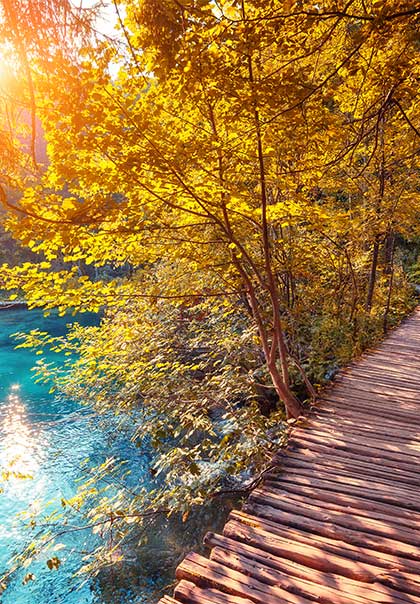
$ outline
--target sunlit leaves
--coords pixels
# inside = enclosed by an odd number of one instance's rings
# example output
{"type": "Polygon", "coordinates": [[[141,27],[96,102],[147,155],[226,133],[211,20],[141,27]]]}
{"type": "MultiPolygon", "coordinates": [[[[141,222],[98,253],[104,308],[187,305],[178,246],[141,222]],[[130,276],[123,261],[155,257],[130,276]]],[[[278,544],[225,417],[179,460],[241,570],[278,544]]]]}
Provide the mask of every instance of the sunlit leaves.
{"type": "MultiPolygon", "coordinates": [[[[284,436],[276,430],[282,418],[277,399],[287,399],[279,368],[290,369],[293,386],[302,383],[297,367],[304,367],[319,384],[381,332],[390,307],[394,321],[412,304],[398,254],[389,254],[390,242],[418,234],[418,78],[419,74],[417,22],[406,1],[295,2],[193,2],[183,5],[170,1],[126,2],[125,45],[121,52],[106,42],[83,50],[83,61],[61,66],[46,81],[40,77],[40,112],[46,132],[50,164],[39,186],[27,189],[7,224],[27,247],[40,254],[40,263],[2,268],[2,285],[14,298],[24,295],[31,307],[74,311],[105,310],[101,327],[73,330],[66,342],[34,331],[21,344],[80,356],[68,377],[39,361],[38,373],[69,395],[94,405],[99,414],[117,413],[122,422],[137,422],[134,439],[141,444],[144,438],[155,453],[150,471],[156,480],[156,488],[111,494],[96,485],[115,470],[111,462],[97,469],[65,509],[87,510],[93,529],[101,536],[117,525],[120,541],[150,513],[185,514],[224,484],[235,484],[262,468],[284,436]],[[287,355],[280,355],[280,335],[284,338],[287,355]],[[109,69],[110,61],[121,65],[117,75],[109,69]],[[373,279],[374,295],[367,305],[369,285],[373,279]]],[[[115,545],[106,552],[99,548],[84,570],[95,573],[102,557],[106,564],[121,558],[115,545]]]]}

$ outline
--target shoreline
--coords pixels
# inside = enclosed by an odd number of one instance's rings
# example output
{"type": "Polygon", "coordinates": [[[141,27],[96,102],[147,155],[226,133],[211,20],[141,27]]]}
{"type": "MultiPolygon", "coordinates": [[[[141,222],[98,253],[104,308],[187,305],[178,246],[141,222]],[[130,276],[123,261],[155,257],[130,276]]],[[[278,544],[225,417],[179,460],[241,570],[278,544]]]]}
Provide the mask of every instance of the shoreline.
{"type": "Polygon", "coordinates": [[[15,309],[22,308],[28,308],[27,303],[28,302],[22,301],[0,301],[0,311],[15,309]]]}

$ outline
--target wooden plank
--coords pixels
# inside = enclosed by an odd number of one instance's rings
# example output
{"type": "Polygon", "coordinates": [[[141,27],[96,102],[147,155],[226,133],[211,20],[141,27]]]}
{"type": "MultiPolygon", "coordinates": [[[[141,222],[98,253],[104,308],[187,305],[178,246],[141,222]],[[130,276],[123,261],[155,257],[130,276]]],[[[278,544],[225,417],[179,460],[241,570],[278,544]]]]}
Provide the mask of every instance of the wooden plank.
{"type": "MultiPolygon", "coordinates": [[[[414,595],[420,595],[420,584],[413,579],[413,575],[399,573],[399,577],[393,576],[392,583],[386,584],[376,581],[372,583],[361,583],[356,580],[336,574],[322,572],[317,570],[281,557],[276,556],[253,546],[224,536],[211,533],[207,533],[203,542],[209,547],[239,554],[257,562],[262,565],[279,570],[290,575],[306,579],[319,584],[333,587],[337,586],[345,593],[351,592],[363,595],[372,602],[383,602],[385,597],[391,597],[395,603],[405,596],[397,591],[408,588],[412,591],[405,592],[414,595]]],[[[387,576],[384,574],[378,573],[378,576],[387,576]]],[[[210,555],[214,556],[214,549],[210,555]]]]}
{"type": "Polygon", "coordinates": [[[337,476],[342,476],[354,479],[360,479],[362,476],[364,480],[371,480],[375,483],[379,483],[393,487],[397,485],[398,488],[406,490],[408,494],[411,493],[416,496],[418,492],[420,484],[420,475],[411,481],[403,476],[393,474],[388,471],[382,471],[376,466],[367,464],[363,467],[355,465],[356,466],[333,463],[333,461],[318,459],[317,463],[314,460],[302,459],[290,455],[283,459],[282,466],[286,469],[307,469],[315,474],[320,472],[331,473],[337,476]]]}
{"type": "MultiPolygon", "coordinates": [[[[313,408],[310,415],[299,422],[306,426],[313,420],[318,421],[334,422],[338,425],[371,430],[379,433],[383,430],[388,430],[395,431],[396,427],[396,423],[391,419],[383,416],[378,419],[365,414],[361,420],[359,413],[351,413],[343,414],[342,410],[336,408],[328,409],[324,406],[321,397],[313,408]]],[[[420,429],[417,424],[407,424],[397,423],[398,430],[409,439],[413,438],[420,440],[420,429]]]]}
{"type": "Polygon", "coordinates": [[[300,566],[307,572],[302,572],[297,575],[292,573],[289,569],[285,572],[267,566],[262,558],[255,560],[237,552],[233,552],[224,548],[217,547],[212,550],[211,559],[232,569],[240,571],[262,582],[272,585],[281,585],[286,590],[309,599],[320,600],[333,604],[368,604],[373,601],[387,604],[408,603],[412,601],[411,597],[406,597],[392,589],[392,594],[374,592],[349,579],[342,578],[338,575],[330,575],[312,570],[309,574],[307,568],[300,566]]]}
{"type": "Polygon", "coordinates": [[[377,452],[373,453],[369,452],[364,449],[359,450],[355,447],[337,447],[329,446],[328,442],[310,441],[306,442],[304,439],[294,441],[292,437],[289,441],[287,451],[297,452],[309,450],[320,455],[346,461],[361,460],[373,464],[381,464],[385,468],[389,468],[393,470],[396,468],[407,473],[418,474],[419,469],[419,465],[402,462],[399,458],[398,460],[385,458],[377,452]]]}
{"type": "Polygon", "coordinates": [[[388,517],[392,523],[403,525],[404,527],[413,525],[418,531],[420,524],[420,515],[416,514],[409,510],[402,510],[397,506],[385,503],[380,503],[366,499],[364,495],[358,496],[321,489],[307,485],[302,485],[295,482],[282,482],[264,481],[264,488],[282,495],[290,492],[293,496],[298,495],[303,495],[317,501],[349,508],[360,514],[371,515],[375,512],[385,519],[388,517]]]}
{"type": "MultiPolygon", "coordinates": [[[[290,440],[291,446],[295,443],[305,443],[307,448],[311,448],[310,442],[316,445],[323,445],[328,444],[328,448],[333,449],[339,449],[351,452],[357,454],[365,454],[367,458],[372,457],[378,457],[380,449],[373,449],[362,444],[357,445],[356,443],[342,441],[331,436],[327,440],[314,434],[309,431],[305,434],[300,433],[298,438],[293,435],[290,440]]],[[[418,461],[402,453],[384,450],[382,453],[383,458],[397,464],[401,467],[414,472],[418,471],[418,461]]]]}
{"type": "Polygon", "coordinates": [[[391,476],[403,487],[405,485],[415,487],[420,487],[420,471],[416,473],[403,470],[399,467],[394,465],[390,467],[382,464],[379,456],[377,462],[371,461],[366,461],[362,458],[352,457],[343,462],[343,458],[335,454],[328,456],[321,456],[315,452],[309,449],[301,449],[298,454],[291,450],[274,458],[279,460],[279,466],[288,465],[292,467],[296,465],[306,465],[316,468],[321,467],[334,469],[337,473],[350,474],[357,473],[361,475],[387,479],[391,476]]]}
{"type": "Polygon", "coordinates": [[[420,445],[420,433],[418,429],[414,428],[408,431],[404,431],[401,426],[397,426],[392,422],[386,424],[382,421],[373,425],[369,425],[366,421],[362,424],[354,421],[349,422],[342,418],[333,417],[326,415],[319,417],[314,413],[310,419],[304,425],[305,430],[312,428],[335,432],[344,435],[360,435],[361,437],[370,436],[390,439],[392,443],[396,442],[404,445],[408,442],[416,442],[420,445]]]}
{"type": "Polygon", "coordinates": [[[179,604],[181,603],[174,598],[168,595],[164,595],[159,601],[158,604],[179,604]]]}
{"type": "Polygon", "coordinates": [[[370,601],[363,596],[357,595],[353,592],[343,595],[339,590],[324,583],[321,587],[318,583],[310,582],[303,578],[284,573],[278,570],[267,567],[249,559],[244,556],[227,551],[216,547],[212,552],[211,559],[229,568],[243,572],[247,575],[263,583],[270,585],[279,585],[287,591],[311,600],[313,599],[317,601],[322,598],[322,601],[331,604],[369,604],[370,601]]]}
{"type": "MultiPolygon", "coordinates": [[[[288,591],[281,586],[272,586],[250,577],[241,572],[229,569],[222,565],[198,555],[200,554],[190,553],[181,563],[176,572],[177,579],[185,579],[193,582],[200,587],[211,587],[227,593],[249,599],[254,602],[266,604],[277,604],[282,601],[288,602],[290,604],[309,604],[310,600],[301,596],[292,593],[288,591]]],[[[178,598],[178,590],[176,594],[178,598]]]]}
{"type": "Polygon", "coordinates": [[[416,403],[416,394],[417,390],[409,387],[403,386],[400,382],[392,384],[381,383],[378,379],[362,377],[358,374],[346,373],[338,374],[331,387],[325,390],[325,395],[336,394],[341,397],[343,393],[350,396],[353,392],[355,397],[364,398],[368,395],[372,395],[372,402],[379,400],[385,401],[387,398],[399,401],[401,404],[411,406],[416,403]]]}
{"type": "Polygon", "coordinates": [[[327,551],[338,556],[375,566],[391,569],[396,568],[419,574],[420,577],[420,565],[418,561],[404,559],[398,556],[376,551],[364,546],[358,546],[343,540],[324,536],[314,532],[310,532],[293,527],[288,527],[272,521],[254,516],[241,511],[232,511],[229,517],[229,521],[225,526],[230,532],[234,524],[238,531],[240,524],[258,531],[263,531],[281,540],[285,540],[290,546],[290,540],[294,540],[298,543],[310,546],[318,550],[327,551]]]}
{"type": "Polygon", "coordinates": [[[375,489],[369,486],[369,481],[364,481],[364,484],[357,485],[351,484],[342,477],[336,476],[333,481],[329,475],[319,473],[315,476],[310,476],[289,470],[281,475],[281,480],[274,475],[267,483],[277,483],[292,482],[296,484],[300,484],[352,495],[364,497],[368,500],[386,503],[403,507],[403,508],[417,512],[420,512],[420,499],[412,499],[407,497],[401,500],[399,500],[397,495],[388,488],[379,489],[375,489]]]}
{"type": "Polygon", "coordinates": [[[305,430],[298,428],[292,432],[295,439],[305,435],[312,434],[325,438],[326,437],[332,440],[337,440],[345,442],[359,444],[361,440],[363,445],[367,445],[373,449],[377,449],[384,451],[399,453],[410,457],[409,461],[416,462],[420,461],[420,443],[412,438],[408,440],[408,443],[395,443],[383,438],[379,438],[371,433],[361,436],[343,431],[333,430],[327,426],[321,427],[315,425],[311,425],[305,430]],[[411,457],[415,458],[412,461],[411,457]]]}
{"type": "MultiPolygon", "coordinates": [[[[362,380],[371,381],[373,377],[376,383],[385,386],[397,387],[400,390],[405,390],[409,392],[415,392],[420,386],[420,380],[413,378],[410,374],[410,380],[405,376],[404,378],[395,376],[389,373],[385,373],[380,370],[376,370],[372,367],[369,366],[369,368],[359,367],[357,374],[357,378],[362,380]]],[[[347,376],[343,376],[342,383],[347,383],[347,376]]]]}
{"type": "Polygon", "coordinates": [[[420,355],[416,354],[416,359],[414,359],[411,353],[402,351],[398,353],[398,357],[396,358],[392,355],[390,355],[378,348],[373,354],[363,356],[349,363],[348,368],[355,371],[353,372],[357,375],[357,367],[376,366],[386,371],[395,369],[404,372],[406,376],[408,368],[410,371],[410,376],[412,371],[413,371],[420,376],[420,371],[419,367],[420,363],[420,355]]]}
{"type": "Polygon", "coordinates": [[[405,357],[409,357],[416,360],[420,360],[420,355],[418,351],[418,346],[416,349],[414,346],[406,345],[398,341],[387,338],[387,342],[386,345],[380,344],[377,349],[381,353],[390,355],[391,354],[395,354],[402,355],[405,357]]]}
{"type": "MultiPolygon", "coordinates": [[[[325,399],[320,402],[321,408],[317,407],[317,411],[321,410],[325,412],[332,413],[341,418],[356,421],[357,423],[370,422],[374,424],[378,423],[378,429],[383,421],[384,410],[375,411],[370,409],[365,409],[362,407],[349,409],[351,408],[347,405],[340,408],[334,403],[325,399]]],[[[401,416],[396,418],[389,416],[389,422],[400,425],[412,431],[415,424],[409,419],[401,416]]],[[[411,433],[411,438],[419,439],[417,429],[411,433]]]]}
{"type": "MultiPolygon", "coordinates": [[[[416,394],[417,390],[405,388],[397,384],[380,384],[377,380],[371,379],[364,380],[359,377],[347,376],[342,378],[336,383],[334,388],[330,389],[325,392],[325,397],[334,396],[341,398],[349,396],[355,399],[365,399],[370,400],[373,404],[379,402],[393,401],[402,405],[401,410],[408,406],[408,410],[415,412],[416,394]]],[[[398,413],[398,406],[393,409],[389,410],[398,413]]]]}
{"type": "MultiPolygon", "coordinates": [[[[374,409],[365,407],[363,404],[357,407],[353,406],[351,409],[347,402],[343,405],[339,406],[339,401],[336,399],[324,397],[318,401],[324,411],[327,411],[346,418],[351,418],[362,423],[366,420],[369,421],[383,421],[384,413],[384,409],[374,409]]],[[[390,412],[386,414],[392,422],[403,426],[408,429],[413,427],[414,423],[412,418],[408,417],[403,413],[392,413],[390,412]]]]}
{"type": "MultiPolygon", "coordinates": [[[[397,363],[393,362],[392,356],[389,357],[389,371],[381,369],[375,368],[375,357],[373,354],[369,361],[362,362],[356,366],[349,365],[344,371],[340,371],[335,377],[334,384],[340,384],[344,382],[349,378],[354,378],[361,381],[369,379],[371,374],[375,376],[377,382],[375,383],[387,385],[388,380],[390,382],[398,381],[398,387],[402,389],[411,390],[416,386],[415,379],[412,383],[410,380],[413,371],[409,373],[407,371],[401,376],[396,377],[391,371],[397,372],[399,369],[397,363]]],[[[404,363],[400,368],[404,368],[404,363]]]]}
{"type": "MultiPolygon", "coordinates": [[[[322,397],[321,401],[324,407],[328,409],[332,402],[333,408],[341,413],[341,410],[364,414],[374,416],[378,415],[383,419],[384,413],[384,401],[378,401],[372,398],[368,398],[366,392],[364,397],[355,395],[349,391],[341,391],[337,390],[327,394],[322,397]],[[329,403],[330,405],[324,404],[329,403]]],[[[392,419],[396,422],[406,423],[410,426],[417,425],[418,415],[418,410],[411,408],[405,409],[402,403],[398,399],[394,392],[392,400],[388,399],[387,403],[394,402],[394,406],[389,406],[386,414],[388,418],[392,419]]]]}
{"type": "Polygon", "coordinates": [[[390,528],[391,537],[379,536],[364,530],[365,524],[355,521],[350,529],[348,526],[349,522],[344,519],[339,523],[334,523],[334,518],[340,515],[333,516],[333,514],[311,513],[310,509],[302,510],[296,506],[294,513],[285,509],[286,505],[281,509],[270,506],[267,502],[263,505],[256,503],[247,503],[242,507],[245,513],[267,519],[280,525],[300,529],[333,539],[344,541],[353,545],[372,549],[377,552],[388,553],[394,556],[420,561],[420,550],[418,546],[419,541],[414,539],[414,544],[400,541],[397,533],[390,528]]]}
{"type": "Polygon", "coordinates": [[[409,463],[420,463],[420,443],[413,440],[407,444],[395,444],[384,439],[367,435],[362,438],[355,436],[350,433],[342,434],[341,435],[326,428],[321,429],[315,426],[310,426],[307,430],[298,428],[293,431],[293,438],[297,439],[308,436],[318,436],[322,439],[328,438],[328,440],[341,442],[351,444],[368,446],[375,452],[378,448],[381,452],[385,451],[397,454],[403,458],[408,456],[409,463]]]}
{"type": "MultiPolygon", "coordinates": [[[[418,489],[399,483],[397,479],[388,479],[382,478],[374,479],[368,476],[362,475],[362,477],[357,473],[353,476],[351,472],[339,472],[334,469],[322,465],[318,467],[313,464],[298,463],[294,464],[291,459],[290,464],[286,464],[281,475],[278,471],[272,474],[268,473],[268,477],[275,476],[278,480],[284,475],[290,474],[302,476],[309,476],[327,480],[341,484],[354,485],[363,488],[367,488],[367,496],[372,492],[380,492],[389,491],[392,487],[392,496],[399,506],[401,499],[402,496],[406,503],[410,502],[419,508],[416,510],[420,512],[420,502],[418,498],[418,489]]],[[[410,509],[416,509],[416,507],[410,507],[410,509]]]]}
{"type": "MultiPolygon", "coordinates": [[[[254,491],[251,495],[248,503],[243,509],[248,512],[260,515],[260,511],[254,505],[277,509],[292,515],[296,513],[323,523],[331,523],[358,531],[363,533],[367,533],[395,540],[401,543],[411,544],[418,547],[420,546],[420,528],[414,529],[403,528],[399,525],[360,516],[340,510],[327,510],[319,506],[318,502],[310,501],[299,502],[295,499],[287,499],[274,495],[268,490],[262,488],[254,491]]],[[[282,515],[281,520],[281,524],[289,524],[287,517],[282,515]]]]}
{"type": "Polygon", "coordinates": [[[356,547],[351,544],[330,539],[293,529],[286,530],[280,526],[274,527],[272,523],[244,514],[228,521],[224,528],[223,534],[231,538],[275,555],[323,572],[331,573],[340,575],[363,582],[371,583],[377,580],[379,575],[393,573],[397,575],[401,573],[410,573],[420,575],[420,566],[417,562],[409,560],[402,560],[398,557],[380,553],[361,547],[356,547]]]}
{"type": "MultiPolygon", "coordinates": [[[[356,376],[360,376],[361,372],[368,373],[373,373],[381,377],[385,371],[387,376],[397,380],[399,384],[407,382],[407,368],[409,371],[410,378],[415,378],[416,382],[420,381],[420,373],[418,365],[411,365],[405,362],[403,366],[389,362],[382,361],[376,357],[371,359],[369,363],[361,364],[355,367],[353,375],[356,376]]],[[[409,383],[414,386],[419,385],[410,379],[409,383]]]]}
{"type": "Polygon", "coordinates": [[[236,596],[213,588],[201,589],[191,582],[186,580],[181,580],[175,589],[175,594],[179,601],[188,604],[251,604],[252,600],[245,598],[236,596]]]}

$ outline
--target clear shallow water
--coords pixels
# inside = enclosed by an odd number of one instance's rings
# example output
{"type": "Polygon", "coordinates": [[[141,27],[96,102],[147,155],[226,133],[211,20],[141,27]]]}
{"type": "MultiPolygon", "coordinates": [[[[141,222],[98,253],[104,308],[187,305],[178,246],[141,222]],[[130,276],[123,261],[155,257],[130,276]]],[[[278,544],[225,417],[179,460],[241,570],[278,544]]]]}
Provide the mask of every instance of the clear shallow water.
{"type": "MultiPolygon", "coordinates": [[[[48,386],[34,383],[31,370],[38,358],[33,351],[15,348],[16,342],[9,336],[17,331],[27,331],[36,328],[58,335],[65,333],[67,323],[73,319],[53,317],[44,318],[41,312],[20,309],[0,311],[0,473],[11,472],[29,476],[25,479],[12,476],[5,480],[0,478],[3,491],[0,495],[0,575],[4,572],[12,555],[19,551],[31,538],[31,532],[17,515],[27,510],[33,512],[38,521],[42,521],[44,504],[52,500],[57,501],[59,509],[61,498],[67,499],[76,493],[78,479],[83,475],[81,467],[87,457],[95,463],[125,447],[124,457],[131,457],[136,466],[135,480],[146,473],[146,460],[140,459],[141,452],[127,443],[123,444],[94,420],[90,411],[71,401],[65,401],[48,393],[48,386]]],[[[80,565],[83,551],[90,548],[96,538],[88,531],[62,535],[59,541],[67,547],[44,554],[39,561],[17,574],[1,597],[2,604],[104,604],[112,601],[116,604],[143,601],[129,596],[123,600],[103,595],[98,584],[86,583],[81,589],[75,590],[77,582],[71,577],[80,565]],[[58,570],[49,570],[45,561],[55,555],[63,562],[58,570]],[[27,572],[34,573],[37,579],[23,586],[22,581],[27,572]]],[[[77,319],[83,323],[92,323],[92,319],[83,315],[77,319]]],[[[51,360],[57,360],[57,355],[51,354],[51,360]]]]}
{"type": "MultiPolygon", "coordinates": [[[[110,456],[127,462],[126,469],[132,471],[126,486],[131,489],[140,484],[151,487],[149,468],[151,454],[146,444],[141,449],[132,445],[127,434],[121,434],[112,418],[101,424],[89,409],[69,400],[50,394],[48,385],[34,383],[32,368],[40,357],[28,349],[15,349],[16,341],[10,338],[11,334],[36,328],[54,335],[63,335],[67,330],[66,325],[75,318],[43,317],[41,311],[0,310],[0,488],[0,565],[0,577],[7,569],[10,558],[24,548],[34,537],[27,520],[18,515],[30,510],[39,525],[45,518],[45,505],[51,501],[53,508],[60,510],[60,500],[72,497],[77,491],[78,481],[86,475],[86,459],[96,466],[110,456]],[[2,473],[10,471],[30,476],[27,480],[9,477],[6,481],[2,473]]],[[[43,553],[37,562],[15,574],[0,599],[1,604],[150,604],[158,601],[162,588],[173,581],[174,569],[187,552],[198,547],[205,532],[221,528],[234,501],[228,501],[192,515],[186,524],[173,516],[171,521],[163,520],[149,532],[147,546],[139,548],[137,539],[133,536],[130,552],[123,562],[80,586],[81,580],[73,576],[82,564],[83,555],[97,545],[99,537],[87,531],[62,534],[58,540],[65,548],[43,553]],[[58,570],[49,570],[46,561],[56,555],[62,562],[58,570]],[[37,579],[23,586],[22,580],[28,572],[34,573],[37,579]]],[[[59,361],[59,355],[44,351],[42,357],[49,361],[59,361]]],[[[82,315],[76,318],[82,324],[95,322],[95,318],[82,315]]]]}

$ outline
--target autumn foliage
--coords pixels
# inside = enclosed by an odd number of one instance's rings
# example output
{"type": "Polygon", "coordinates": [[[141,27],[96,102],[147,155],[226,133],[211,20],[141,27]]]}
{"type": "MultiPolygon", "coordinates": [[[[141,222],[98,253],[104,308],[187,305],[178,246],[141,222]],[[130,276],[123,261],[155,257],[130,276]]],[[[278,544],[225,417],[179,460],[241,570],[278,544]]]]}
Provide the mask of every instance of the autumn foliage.
{"type": "MultiPolygon", "coordinates": [[[[250,464],[256,472],[267,462],[283,408],[290,419],[302,414],[302,402],[315,394],[311,382],[319,384],[409,310],[413,303],[403,265],[407,243],[417,244],[419,211],[419,9],[409,0],[326,0],[318,3],[284,0],[171,1],[132,0],[119,3],[119,35],[87,45],[75,39],[78,54],[70,60],[57,50],[50,62],[39,60],[32,74],[37,110],[47,138],[49,164],[38,183],[26,188],[15,207],[7,203],[7,181],[2,179],[9,228],[22,243],[41,255],[41,263],[3,268],[3,287],[24,293],[30,305],[65,311],[105,310],[101,327],[73,333],[66,345],[82,353],[72,376],[60,380],[64,391],[93,403],[100,410],[140,409],[143,427],[160,452],[155,469],[167,475],[169,490],[142,496],[142,505],[179,509],[201,502],[229,475],[239,475],[250,464]]],[[[41,334],[33,334],[29,344],[54,344],[41,334]]]]}

